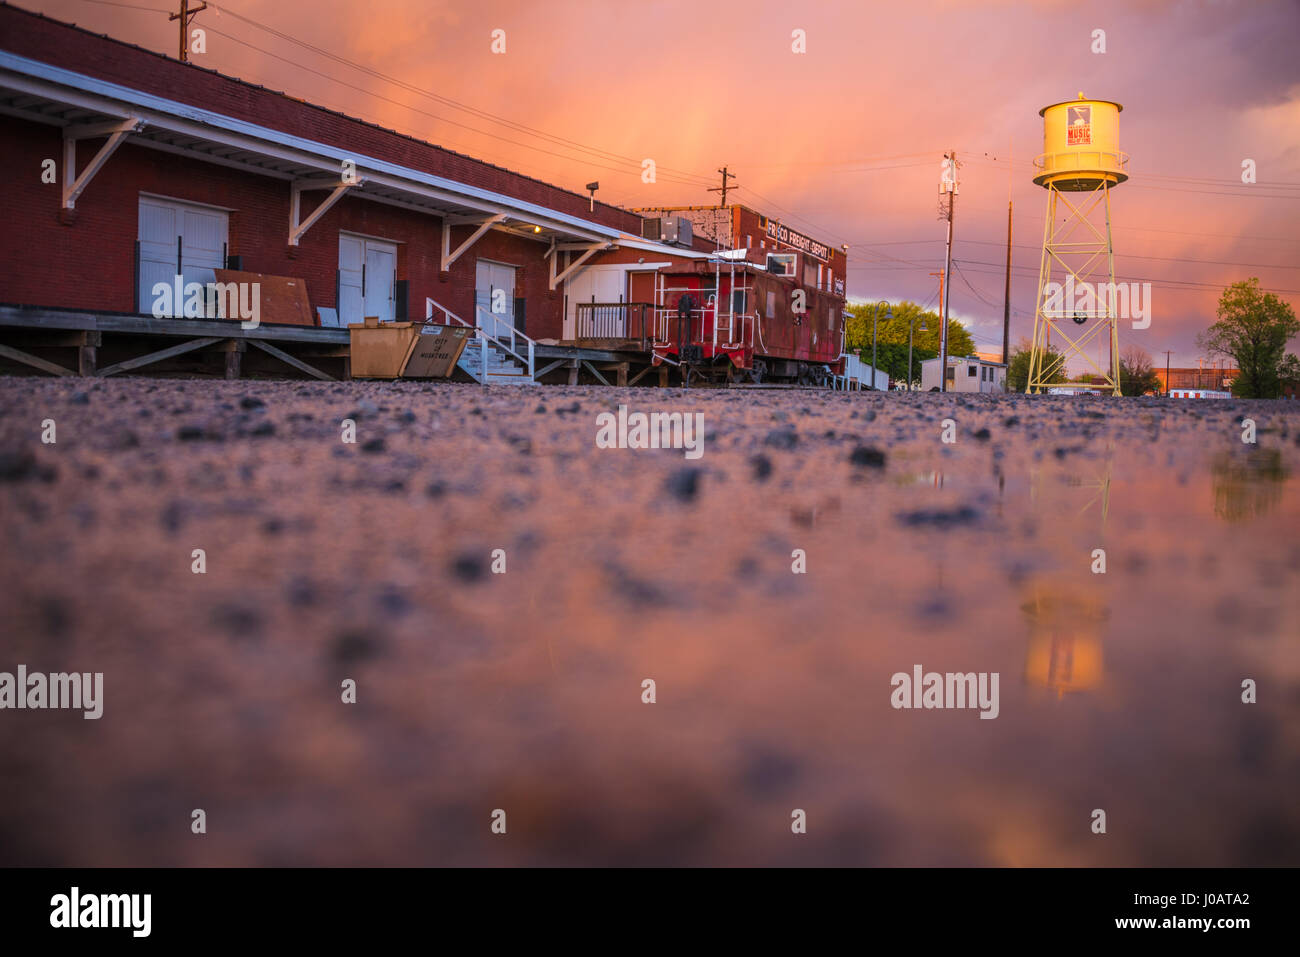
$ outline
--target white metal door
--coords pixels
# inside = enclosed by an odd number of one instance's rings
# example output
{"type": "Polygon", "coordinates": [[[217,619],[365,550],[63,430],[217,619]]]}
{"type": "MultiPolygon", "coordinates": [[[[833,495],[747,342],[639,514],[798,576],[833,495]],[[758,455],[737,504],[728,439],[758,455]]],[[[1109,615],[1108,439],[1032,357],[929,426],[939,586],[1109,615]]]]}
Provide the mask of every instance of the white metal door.
{"type": "Polygon", "coordinates": [[[340,324],[361,323],[368,316],[377,316],[382,321],[393,321],[396,314],[396,245],[378,240],[340,234],[339,245],[339,281],[338,312],[340,324]]]}
{"type": "Polygon", "coordinates": [[[367,240],[365,251],[364,296],[366,316],[379,316],[380,321],[387,322],[395,320],[396,247],[367,240]]]}
{"type": "Polygon", "coordinates": [[[581,303],[600,303],[607,304],[624,302],[626,297],[627,271],[625,266],[588,268],[566,283],[566,309],[563,334],[565,339],[574,339],[577,333],[576,324],[577,305],[581,303]]]}
{"type": "Polygon", "coordinates": [[[476,307],[495,315],[497,324],[479,317],[478,322],[489,335],[504,335],[507,329],[514,326],[515,267],[480,259],[476,264],[476,307]],[[499,308],[494,309],[494,293],[496,303],[499,308]]]}
{"type": "Polygon", "coordinates": [[[154,299],[152,289],[158,281],[172,285],[178,274],[182,276],[183,284],[198,283],[203,286],[215,280],[215,269],[223,268],[228,232],[228,213],[224,210],[171,200],[142,196],[139,201],[138,234],[140,254],[138,311],[151,313],[154,299]]]}
{"type": "Polygon", "coordinates": [[[364,241],[356,237],[340,235],[339,244],[339,283],[337,307],[340,325],[344,327],[351,323],[361,323],[364,317],[363,282],[364,241]]]}

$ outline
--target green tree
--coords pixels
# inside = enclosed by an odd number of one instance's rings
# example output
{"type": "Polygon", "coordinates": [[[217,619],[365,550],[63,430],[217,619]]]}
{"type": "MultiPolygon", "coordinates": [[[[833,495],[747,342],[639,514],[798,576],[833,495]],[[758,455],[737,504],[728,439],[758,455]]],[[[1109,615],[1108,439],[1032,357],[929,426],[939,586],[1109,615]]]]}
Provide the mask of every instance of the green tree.
{"type": "MultiPolygon", "coordinates": [[[[940,345],[941,318],[936,312],[923,310],[918,304],[908,301],[887,305],[892,314],[892,319],[885,319],[885,309],[881,308],[877,330],[877,353],[883,356],[880,344],[887,343],[903,346],[903,356],[897,378],[903,378],[906,367],[906,350],[910,325],[914,329],[914,363],[919,363],[919,355],[925,350],[928,358],[938,356],[940,345]],[[927,327],[926,331],[921,331],[922,319],[927,327]]],[[[855,303],[848,307],[850,314],[846,336],[846,349],[863,356],[870,364],[873,319],[876,307],[876,303],[855,303]]],[[[957,320],[949,318],[948,350],[949,356],[967,356],[974,353],[975,347],[969,332],[957,320]]],[[[879,364],[882,370],[886,368],[882,357],[879,364]]],[[[915,375],[919,380],[920,372],[917,364],[915,375]]]]}
{"type": "Polygon", "coordinates": [[[1260,292],[1258,279],[1253,277],[1227,286],[1218,304],[1217,321],[1197,337],[1197,344],[1209,353],[1232,358],[1240,371],[1231,388],[1235,396],[1250,398],[1275,398],[1281,394],[1281,375],[1289,369],[1283,366],[1287,344],[1300,330],[1300,325],[1291,306],[1274,294],[1260,292]]]}
{"type": "Polygon", "coordinates": [[[1121,394],[1125,396],[1138,396],[1160,391],[1160,380],[1153,368],[1151,356],[1144,350],[1136,346],[1129,346],[1120,360],[1120,382],[1121,394]]]}
{"type": "MultiPolygon", "coordinates": [[[[1027,340],[1021,340],[1015,347],[1008,360],[1007,381],[1008,392],[1024,392],[1028,383],[1031,343],[1027,340]]],[[[1049,376],[1051,382],[1067,382],[1062,355],[1049,344],[1044,363],[1045,367],[1052,370],[1049,376]]]]}

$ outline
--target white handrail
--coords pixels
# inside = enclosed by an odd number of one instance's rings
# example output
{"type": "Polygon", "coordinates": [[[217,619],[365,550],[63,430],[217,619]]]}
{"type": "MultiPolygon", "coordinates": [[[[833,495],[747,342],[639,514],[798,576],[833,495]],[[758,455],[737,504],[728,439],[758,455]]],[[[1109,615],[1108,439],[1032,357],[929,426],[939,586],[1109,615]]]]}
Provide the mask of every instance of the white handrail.
{"type": "Polygon", "coordinates": [[[426,320],[431,320],[435,308],[460,325],[475,329],[476,338],[482,340],[483,358],[483,382],[487,381],[487,347],[489,343],[498,348],[526,366],[529,378],[535,378],[535,341],[509,324],[511,342],[509,346],[496,334],[498,326],[504,321],[488,310],[475,305],[476,323],[470,323],[430,297],[426,297],[426,320]],[[527,345],[523,355],[515,349],[515,338],[522,339],[527,345]],[[491,334],[480,324],[481,316],[486,316],[492,321],[491,334]]]}
{"type": "Polygon", "coordinates": [[[462,326],[470,327],[474,324],[467,322],[447,308],[429,297],[426,297],[426,321],[432,319],[433,309],[436,308],[441,311],[448,317],[454,320],[462,326]]]}
{"type": "Polygon", "coordinates": [[[535,341],[494,313],[479,306],[475,306],[476,318],[481,322],[484,315],[492,321],[492,333],[486,332],[481,324],[477,326],[479,335],[488,339],[495,345],[528,367],[530,377],[534,374],[533,360],[535,341]],[[509,331],[510,345],[506,345],[503,337],[497,333],[498,327],[504,323],[509,331]],[[515,338],[524,340],[527,345],[523,355],[516,351],[515,338]]]}

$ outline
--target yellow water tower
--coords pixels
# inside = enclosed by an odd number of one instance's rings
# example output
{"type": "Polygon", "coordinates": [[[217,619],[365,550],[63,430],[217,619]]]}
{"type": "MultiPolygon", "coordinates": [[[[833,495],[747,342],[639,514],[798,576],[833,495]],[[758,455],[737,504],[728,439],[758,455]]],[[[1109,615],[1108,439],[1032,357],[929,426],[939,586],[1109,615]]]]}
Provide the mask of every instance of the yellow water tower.
{"type": "Polygon", "coordinates": [[[1048,198],[1027,392],[1037,394],[1066,379],[1066,365],[1071,357],[1078,357],[1102,378],[1111,394],[1120,395],[1117,310],[1129,297],[1116,291],[1111,226],[1110,189],[1127,180],[1128,156],[1118,149],[1120,103],[1089,99],[1080,91],[1077,99],[1048,106],[1039,111],[1044,120],[1044,151],[1035,161],[1035,183],[1048,190],[1048,198]],[[1052,333],[1056,334],[1060,347],[1052,352],[1052,333]]]}

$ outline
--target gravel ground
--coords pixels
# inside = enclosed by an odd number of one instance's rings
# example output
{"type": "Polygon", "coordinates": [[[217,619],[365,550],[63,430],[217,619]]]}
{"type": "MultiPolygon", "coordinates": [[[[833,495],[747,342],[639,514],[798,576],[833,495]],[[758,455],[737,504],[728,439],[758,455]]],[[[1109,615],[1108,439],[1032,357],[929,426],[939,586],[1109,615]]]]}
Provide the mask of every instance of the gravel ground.
{"type": "Polygon", "coordinates": [[[228,382],[118,378],[100,381],[0,378],[0,670],[103,672],[104,717],[85,721],[77,711],[0,710],[0,865],[824,864],[1189,865],[1300,864],[1300,512],[1293,479],[1300,464],[1300,413],[1294,403],[856,394],[363,383],[228,382]],[[705,454],[692,462],[679,450],[597,449],[597,415],[622,403],[637,411],[703,412],[705,454]],[[1000,713],[891,708],[891,675],[924,670],[999,673],[1000,713]],[[1243,416],[1257,421],[1258,443],[1241,442],[1243,416]],[[1258,682],[1258,704],[1241,703],[1245,678],[1258,682]],[[190,832],[194,808],[206,811],[207,833],[190,832]],[[806,811],[807,834],[792,834],[793,809],[806,811]],[[356,420],[356,443],[341,442],[342,419],[356,420]],[[1106,810],[1107,833],[1092,833],[1093,809],[1106,810]],[[491,833],[493,810],[506,811],[506,834],[491,833]],[[56,443],[40,442],[44,419],[55,420],[56,443]],[[206,573],[193,573],[193,549],[205,550],[206,573]],[[356,703],[341,701],[344,680],[356,681],[356,703]],[[505,574],[492,572],[494,549],[505,550],[505,574]],[[644,679],[655,680],[655,703],[642,702],[644,679]]]}

